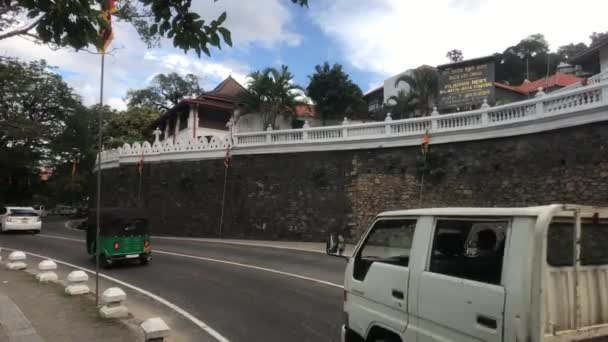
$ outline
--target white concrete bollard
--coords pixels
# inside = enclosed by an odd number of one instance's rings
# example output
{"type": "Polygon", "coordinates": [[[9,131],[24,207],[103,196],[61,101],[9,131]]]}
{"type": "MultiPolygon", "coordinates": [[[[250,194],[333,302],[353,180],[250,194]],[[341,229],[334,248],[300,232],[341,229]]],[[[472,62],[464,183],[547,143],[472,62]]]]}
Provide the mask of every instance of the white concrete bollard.
{"type": "Polygon", "coordinates": [[[40,282],[56,282],[58,279],[58,275],[54,272],[57,268],[57,264],[50,260],[44,260],[38,264],[38,268],[40,272],[36,275],[36,279],[40,282]]]}
{"type": "Polygon", "coordinates": [[[161,341],[170,335],[170,328],[161,318],[155,317],[156,318],[151,318],[143,322],[140,326],[144,330],[145,336],[145,341],[161,341]]]}
{"type": "Polygon", "coordinates": [[[126,293],[121,289],[117,287],[113,287],[105,290],[101,297],[102,303],[104,303],[104,306],[100,308],[99,312],[101,317],[106,319],[113,318],[122,318],[127,317],[129,313],[127,307],[122,304],[126,299],[126,293]]]}
{"type": "Polygon", "coordinates": [[[27,268],[27,265],[25,261],[26,259],[26,254],[23,252],[19,251],[15,251],[11,253],[10,253],[6,267],[11,270],[22,270],[27,268]]]}
{"type": "Polygon", "coordinates": [[[76,270],[69,273],[67,278],[68,284],[65,289],[65,292],[70,295],[81,295],[89,293],[90,291],[87,285],[86,286],[86,281],[88,281],[88,276],[85,272],[80,270],[76,270]]]}

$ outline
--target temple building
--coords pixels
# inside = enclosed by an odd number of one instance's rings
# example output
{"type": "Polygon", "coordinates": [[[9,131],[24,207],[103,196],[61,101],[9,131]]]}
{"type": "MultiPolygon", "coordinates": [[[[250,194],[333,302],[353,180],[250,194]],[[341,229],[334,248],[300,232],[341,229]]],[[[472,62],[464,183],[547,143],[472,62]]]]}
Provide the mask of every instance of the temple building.
{"type": "Polygon", "coordinates": [[[197,139],[204,136],[210,139],[211,136],[216,136],[221,138],[228,134],[228,128],[227,124],[238,107],[238,98],[240,93],[247,90],[230,76],[212,90],[204,93],[196,98],[182,100],[176,105],[161,115],[153,125],[161,130],[162,134],[161,140],[172,139],[174,143],[177,139],[197,139]]]}

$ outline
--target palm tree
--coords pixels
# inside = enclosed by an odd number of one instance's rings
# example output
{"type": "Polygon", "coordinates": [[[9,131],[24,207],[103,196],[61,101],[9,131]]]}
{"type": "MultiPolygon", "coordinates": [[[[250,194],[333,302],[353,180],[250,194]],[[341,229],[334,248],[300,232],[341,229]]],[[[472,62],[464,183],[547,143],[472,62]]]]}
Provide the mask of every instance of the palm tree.
{"type": "Polygon", "coordinates": [[[435,68],[427,66],[423,66],[413,70],[411,75],[401,75],[395,82],[395,86],[396,88],[401,81],[406,82],[410,87],[409,91],[417,102],[417,108],[421,114],[425,116],[430,114],[432,104],[434,104],[438,94],[438,85],[439,75],[435,68]]]}
{"type": "Polygon", "coordinates": [[[274,126],[277,115],[282,114],[291,114],[295,113],[295,106],[301,103],[298,99],[299,95],[297,91],[303,88],[292,83],[293,76],[286,65],[282,65],[280,69],[272,68],[267,68],[262,71],[256,71],[250,74],[247,86],[248,91],[243,93],[239,101],[246,106],[246,111],[253,112],[257,112],[261,114],[264,127],[270,125],[274,126]]]}
{"type": "Polygon", "coordinates": [[[418,105],[418,101],[412,91],[399,90],[397,95],[389,97],[385,105],[390,111],[393,119],[401,119],[410,118],[416,116],[415,110],[418,105]]]}

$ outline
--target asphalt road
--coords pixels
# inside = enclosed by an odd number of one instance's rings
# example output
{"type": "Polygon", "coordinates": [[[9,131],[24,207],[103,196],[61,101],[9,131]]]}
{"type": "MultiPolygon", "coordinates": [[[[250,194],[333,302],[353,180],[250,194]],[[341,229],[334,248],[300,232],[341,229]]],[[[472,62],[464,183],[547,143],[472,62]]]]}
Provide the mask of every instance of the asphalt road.
{"type": "MultiPolygon", "coordinates": [[[[147,266],[125,265],[101,271],[103,273],[147,290],[168,300],[194,315],[231,341],[338,341],[342,315],[342,283],[345,261],[318,253],[207,242],[152,239],[153,259],[147,266]]],[[[0,247],[19,249],[89,268],[94,266],[85,249],[83,232],[66,229],[61,221],[49,219],[43,225],[43,235],[11,234],[0,235],[0,247]]]]}

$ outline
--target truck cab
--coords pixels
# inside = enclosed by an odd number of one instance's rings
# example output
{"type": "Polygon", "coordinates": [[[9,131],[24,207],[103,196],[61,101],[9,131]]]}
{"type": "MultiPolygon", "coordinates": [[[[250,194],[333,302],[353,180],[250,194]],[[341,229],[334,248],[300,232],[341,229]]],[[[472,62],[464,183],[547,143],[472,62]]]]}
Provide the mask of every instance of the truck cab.
{"type": "Polygon", "coordinates": [[[346,267],[344,285],[344,320],[341,333],[342,341],[419,341],[486,341],[490,342],[541,341],[608,341],[608,209],[574,205],[556,205],[522,208],[442,208],[392,211],[379,214],[357,245],[346,267]]]}

